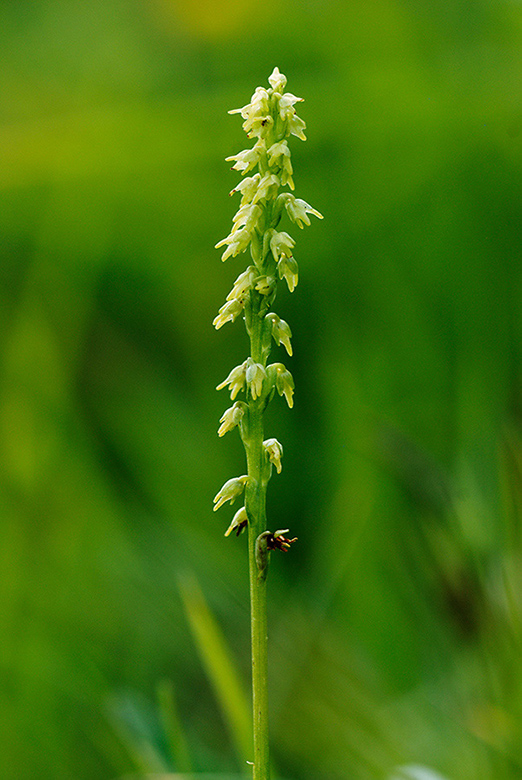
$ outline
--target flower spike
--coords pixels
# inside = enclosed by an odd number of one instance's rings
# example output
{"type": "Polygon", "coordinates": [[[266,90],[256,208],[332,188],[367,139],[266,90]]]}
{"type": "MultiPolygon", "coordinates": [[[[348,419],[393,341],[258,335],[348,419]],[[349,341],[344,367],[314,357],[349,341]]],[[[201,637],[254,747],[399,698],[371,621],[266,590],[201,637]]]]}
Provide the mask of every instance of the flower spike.
{"type": "Polygon", "coordinates": [[[295,197],[294,170],[291,157],[292,136],[305,141],[306,122],[295,112],[303,100],[286,89],[287,78],[275,67],[268,79],[268,87],[257,87],[248,103],[228,113],[241,115],[246,136],[253,141],[249,147],[225,159],[242,176],[229,195],[240,194],[240,201],[229,234],[214,246],[222,251],[221,260],[231,260],[248,251],[247,269],[240,272],[213,322],[216,330],[229,322],[244,321],[250,342],[250,354],[243,362],[233,368],[216,390],[227,388],[233,403],[221,416],[218,431],[220,437],[237,426],[247,455],[247,474],[229,479],[214,498],[214,510],[241,497],[243,505],[235,514],[224,536],[239,535],[248,528],[248,540],[252,626],[254,732],[254,765],[253,780],[267,780],[269,773],[266,700],[266,582],[271,550],[287,552],[296,539],[287,537],[288,529],[268,531],[266,517],[266,490],[274,469],[279,474],[282,470],[283,445],[275,438],[264,438],[264,411],[275,395],[284,396],[289,408],[293,406],[294,382],[290,371],[281,363],[267,364],[273,345],[282,346],[292,356],[291,330],[289,324],[272,310],[280,279],[292,293],[298,282],[298,264],[293,255],[296,240],[287,230],[310,226],[310,214],[322,220],[322,215],[303,199],[295,197]],[[244,393],[241,401],[235,400],[240,393],[244,393]]]}

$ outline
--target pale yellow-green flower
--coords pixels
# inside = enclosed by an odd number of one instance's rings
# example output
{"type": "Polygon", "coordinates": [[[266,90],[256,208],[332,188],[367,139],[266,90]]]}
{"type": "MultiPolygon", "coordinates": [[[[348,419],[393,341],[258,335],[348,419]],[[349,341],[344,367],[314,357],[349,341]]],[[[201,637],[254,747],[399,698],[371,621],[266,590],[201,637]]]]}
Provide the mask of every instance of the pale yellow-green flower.
{"type": "Polygon", "coordinates": [[[279,101],[279,112],[282,119],[292,119],[295,115],[295,109],[292,107],[298,102],[302,102],[304,99],[297,97],[291,93],[284,93],[279,101]]]}
{"type": "Polygon", "coordinates": [[[294,196],[290,195],[285,202],[286,209],[291,220],[297,224],[302,229],[306,223],[306,225],[311,225],[310,220],[307,215],[310,213],[323,220],[323,215],[321,214],[302,199],[296,199],[294,196]]]}
{"type": "Polygon", "coordinates": [[[251,240],[251,233],[243,227],[242,229],[233,231],[227,237],[216,244],[214,248],[220,248],[223,246],[227,245],[227,248],[221,257],[224,262],[230,256],[234,257],[245,250],[248,246],[251,240]]]}
{"type": "Polygon", "coordinates": [[[246,382],[252,396],[253,400],[261,396],[262,392],[263,383],[266,378],[266,372],[265,368],[262,364],[254,362],[253,359],[249,357],[246,364],[246,382]]]}
{"type": "Polygon", "coordinates": [[[235,530],[236,536],[239,536],[245,528],[247,526],[248,520],[245,507],[243,506],[236,512],[229,526],[224,535],[227,537],[235,530]]]}
{"type": "Polygon", "coordinates": [[[270,247],[275,260],[278,262],[281,256],[291,257],[293,248],[295,245],[295,241],[287,232],[274,232],[270,240],[270,247]]]}
{"type": "Polygon", "coordinates": [[[251,177],[247,177],[238,184],[230,193],[231,196],[236,192],[240,192],[242,195],[241,206],[251,202],[255,194],[261,177],[259,173],[257,173],[251,177]]]}
{"type": "Polygon", "coordinates": [[[228,322],[232,322],[243,312],[243,303],[238,299],[234,299],[227,302],[221,307],[217,316],[213,321],[214,327],[218,330],[225,324],[228,322]]]}
{"type": "Polygon", "coordinates": [[[245,150],[235,155],[224,159],[228,162],[235,161],[235,163],[232,168],[241,172],[245,173],[253,169],[258,163],[261,155],[266,149],[264,141],[260,139],[252,149],[245,150]]]}
{"type": "Polygon", "coordinates": [[[282,446],[278,440],[274,438],[271,438],[264,441],[263,445],[267,454],[269,461],[276,467],[277,473],[281,473],[282,469],[281,459],[283,455],[283,450],[282,446]]]}
{"type": "Polygon", "coordinates": [[[292,176],[293,170],[290,150],[286,141],[286,140],[274,144],[268,149],[267,153],[268,161],[270,166],[277,166],[280,170],[281,183],[284,187],[287,184],[293,191],[295,187],[292,176]]]}
{"type": "Polygon", "coordinates": [[[268,366],[268,375],[280,396],[284,395],[288,405],[291,409],[293,406],[294,380],[291,374],[281,362],[268,366]]]}
{"type": "Polygon", "coordinates": [[[289,356],[293,354],[290,340],[292,335],[288,323],[283,320],[275,313],[270,313],[265,316],[272,324],[272,335],[277,345],[283,344],[289,356]]]}
{"type": "Polygon", "coordinates": [[[298,265],[293,257],[288,257],[283,255],[278,264],[278,272],[280,280],[284,278],[287,283],[289,291],[293,292],[298,282],[298,265]]]}
{"type": "Polygon", "coordinates": [[[230,430],[231,430],[239,424],[245,412],[245,405],[240,402],[236,402],[233,406],[226,410],[220,419],[221,424],[218,430],[218,435],[221,437],[230,430]]]}
{"type": "Polygon", "coordinates": [[[247,474],[240,477],[234,477],[226,482],[214,498],[214,511],[218,510],[224,503],[229,502],[233,504],[236,499],[243,493],[245,486],[249,478],[247,474]]]}
{"type": "Polygon", "coordinates": [[[256,227],[263,213],[262,209],[260,206],[253,204],[246,204],[239,209],[233,219],[233,228],[231,234],[232,236],[236,231],[244,229],[251,235],[252,232],[256,227]]]}
{"type": "Polygon", "coordinates": [[[228,386],[231,393],[231,400],[234,400],[240,391],[245,387],[246,377],[246,371],[247,361],[245,360],[241,365],[234,368],[223,382],[218,385],[216,389],[220,390],[228,386]]]}

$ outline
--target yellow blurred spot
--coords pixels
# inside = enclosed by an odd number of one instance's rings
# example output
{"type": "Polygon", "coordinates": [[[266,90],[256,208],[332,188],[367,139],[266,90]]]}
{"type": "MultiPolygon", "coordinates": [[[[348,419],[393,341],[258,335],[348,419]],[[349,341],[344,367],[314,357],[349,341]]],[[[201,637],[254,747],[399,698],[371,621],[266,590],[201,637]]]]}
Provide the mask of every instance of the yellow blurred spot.
{"type": "MultiPolygon", "coordinates": [[[[178,29],[180,25],[194,37],[201,38],[215,38],[228,37],[255,24],[258,7],[256,0],[222,0],[218,4],[213,0],[155,0],[158,11],[168,26],[178,29]]],[[[264,16],[274,4],[268,0],[264,5],[264,16]]]]}
{"type": "Polygon", "coordinates": [[[514,724],[508,712],[498,706],[486,703],[477,705],[470,710],[468,721],[471,732],[486,743],[494,747],[498,750],[503,750],[512,742],[515,737],[515,731],[514,724]]]}

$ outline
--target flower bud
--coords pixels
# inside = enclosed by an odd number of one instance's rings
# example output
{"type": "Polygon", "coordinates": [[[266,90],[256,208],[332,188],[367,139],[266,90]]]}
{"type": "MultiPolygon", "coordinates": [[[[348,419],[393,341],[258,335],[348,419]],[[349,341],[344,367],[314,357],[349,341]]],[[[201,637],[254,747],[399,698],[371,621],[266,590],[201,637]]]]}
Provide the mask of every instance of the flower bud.
{"type": "Polygon", "coordinates": [[[215,511],[228,501],[232,504],[243,492],[249,475],[243,475],[243,476],[230,479],[223,486],[213,500],[214,505],[214,511],[215,511]]]}
{"type": "Polygon", "coordinates": [[[220,419],[221,424],[218,430],[218,436],[221,437],[227,432],[235,427],[240,423],[245,411],[246,405],[240,402],[235,402],[233,406],[226,410],[220,419]]]}
{"type": "Polygon", "coordinates": [[[275,67],[272,73],[269,77],[268,80],[272,88],[276,92],[282,92],[282,91],[286,85],[287,81],[286,77],[281,73],[277,67],[275,67]]]}
{"type": "Polygon", "coordinates": [[[234,531],[236,532],[236,536],[239,536],[248,524],[248,519],[245,507],[243,506],[237,511],[224,535],[227,537],[234,531]]]}
{"type": "Polygon", "coordinates": [[[281,445],[276,438],[271,438],[264,441],[263,444],[269,460],[276,467],[277,473],[281,473],[282,470],[281,459],[283,455],[283,449],[281,445]]]}
{"type": "Polygon", "coordinates": [[[255,281],[255,289],[263,295],[268,296],[272,294],[276,290],[277,281],[275,277],[271,276],[259,276],[255,281]]]}

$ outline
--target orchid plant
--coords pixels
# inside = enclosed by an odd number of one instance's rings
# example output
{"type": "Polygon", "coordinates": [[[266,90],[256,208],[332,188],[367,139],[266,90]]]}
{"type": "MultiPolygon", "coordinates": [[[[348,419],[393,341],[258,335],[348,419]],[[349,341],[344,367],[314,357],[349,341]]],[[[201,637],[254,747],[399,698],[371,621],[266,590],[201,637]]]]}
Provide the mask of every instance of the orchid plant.
{"type": "Polygon", "coordinates": [[[290,326],[271,310],[279,281],[284,279],[291,293],[298,283],[298,267],[293,255],[295,240],[286,232],[277,229],[284,214],[300,228],[310,224],[309,214],[322,219],[322,215],[305,201],[294,196],[293,168],[288,140],[291,135],[305,141],[305,122],[296,114],[295,105],[303,99],[285,91],[287,79],[276,67],[269,78],[270,88],[258,87],[247,105],[228,113],[241,114],[247,138],[256,140],[253,147],[226,158],[244,177],[230,194],[240,193],[241,200],[230,234],[217,244],[215,248],[223,248],[222,261],[233,258],[249,249],[252,262],[238,277],[213,323],[216,329],[241,317],[245,323],[250,342],[250,355],[217,386],[218,390],[228,388],[233,404],[220,418],[219,437],[237,427],[246,451],[247,473],[228,480],[214,498],[214,510],[243,497],[243,505],[235,514],[225,534],[240,534],[247,527],[250,583],[254,749],[253,780],[269,780],[269,760],[267,673],[267,631],[266,584],[270,550],[287,551],[296,539],[288,537],[289,529],[268,531],[266,513],[266,491],[274,465],[278,474],[282,468],[283,447],[276,438],[264,438],[264,411],[274,395],[284,396],[289,408],[293,406],[294,382],[291,374],[281,361],[267,365],[273,341],[292,355],[290,326]]]}

